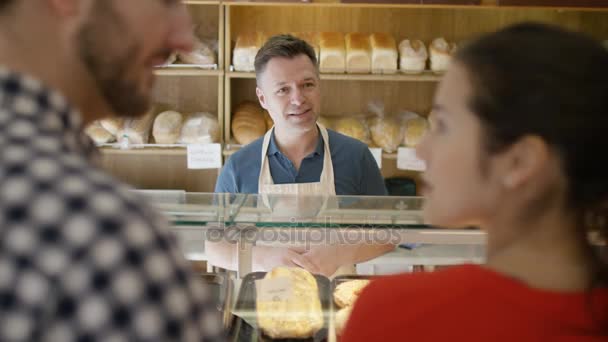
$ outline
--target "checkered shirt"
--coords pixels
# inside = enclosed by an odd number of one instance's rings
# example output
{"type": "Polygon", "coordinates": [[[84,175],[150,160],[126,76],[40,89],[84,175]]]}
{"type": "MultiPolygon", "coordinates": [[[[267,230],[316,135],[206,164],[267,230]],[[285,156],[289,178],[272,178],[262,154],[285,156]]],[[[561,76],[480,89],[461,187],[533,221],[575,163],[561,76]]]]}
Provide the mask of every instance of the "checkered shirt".
{"type": "Polygon", "coordinates": [[[222,338],[220,320],[209,291],[191,273],[168,230],[164,218],[147,206],[129,189],[92,165],[96,150],[90,139],[84,135],[80,115],[68,105],[64,97],[32,78],[0,68],[0,341],[188,341],[217,340],[222,338]]]}

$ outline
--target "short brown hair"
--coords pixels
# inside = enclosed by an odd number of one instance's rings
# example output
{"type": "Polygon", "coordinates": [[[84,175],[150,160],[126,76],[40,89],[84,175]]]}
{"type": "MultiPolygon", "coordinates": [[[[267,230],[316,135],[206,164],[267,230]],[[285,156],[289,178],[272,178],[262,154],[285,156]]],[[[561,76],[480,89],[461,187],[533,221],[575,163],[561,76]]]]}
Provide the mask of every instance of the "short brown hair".
{"type": "Polygon", "coordinates": [[[282,34],[271,37],[261,48],[256,55],[254,65],[255,66],[256,78],[265,70],[266,66],[271,59],[276,57],[293,58],[300,55],[306,55],[311,61],[318,73],[317,58],[313,47],[305,41],[288,34],[282,34]]]}

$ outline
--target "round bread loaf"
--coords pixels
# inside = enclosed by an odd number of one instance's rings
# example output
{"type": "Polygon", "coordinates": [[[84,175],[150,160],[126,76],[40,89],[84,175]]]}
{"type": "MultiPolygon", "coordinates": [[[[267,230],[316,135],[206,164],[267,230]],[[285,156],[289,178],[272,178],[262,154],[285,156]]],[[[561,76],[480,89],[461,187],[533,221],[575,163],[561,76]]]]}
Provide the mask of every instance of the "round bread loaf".
{"type": "Polygon", "coordinates": [[[233,136],[238,143],[244,145],[248,144],[262,136],[266,131],[266,125],[262,108],[254,102],[250,101],[247,101],[240,104],[236,109],[233,115],[231,128],[233,136]]]}
{"type": "Polygon", "coordinates": [[[370,144],[369,131],[366,125],[363,120],[356,118],[349,118],[351,117],[341,119],[336,122],[334,127],[336,131],[340,133],[356,139],[361,141],[368,145],[370,144]]]}
{"type": "Polygon", "coordinates": [[[384,152],[391,153],[396,152],[403,139],[403,130],[398,121],[391,117],[379,118],[381,117],[376,117],[370,120],[370,126],[371,138],[374,144],[383,149],[384,152]]]}

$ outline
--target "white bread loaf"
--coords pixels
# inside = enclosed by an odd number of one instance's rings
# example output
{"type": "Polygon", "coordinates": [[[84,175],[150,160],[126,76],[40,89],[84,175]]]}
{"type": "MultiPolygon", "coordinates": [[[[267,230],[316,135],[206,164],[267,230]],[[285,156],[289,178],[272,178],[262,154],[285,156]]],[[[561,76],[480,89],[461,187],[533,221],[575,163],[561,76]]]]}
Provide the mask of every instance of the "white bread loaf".
{"type": "Polygon", "coordinates": [[[155,110],[151,110],[140,118],[133,119],[129,119],[125,120],[124,126],[118,132],[116,136],[118,141],[121,142],[127,139],[130,144],[147,144],[149,140],[150,132],[155,118],[154,111],[155,110]]]}
{"type": "Polygon", "coordinates": [[[215,53],[211,47],[207,44],[203,42],[199,39],[195,37],[194,41],[194,45],[192,51],[188,52],[178,52],[178,56],[181,62],[188,64],[205,65],[211,65],[216,64],[216,60],[215,53]]]}
{"type": "Polygon", "coordinates": [[[185,144],[207,144],[220,142],[220,129],[217,117],[210,113],[202,112],[196,112],[188,115],[181,129],[180,137],[178,141],[185,144]]]}
{"type": "Polygon", "coordinates": [[[396,42],[393,36],[387,33],[373,33],[370,37],[372,52],[372,73],[397,73],[397,65],[398,55],[396,42]]]}
{"type": "Polygon", "coordinates": [[[249,32],[238,35],[235,47],[233,51],[233,66],[236,71],[244,71],[249,72],[254,71],[254,65],[255,57],[258,51],[264,43],[266,39],[262,32],[249,32]]]}
{"type": "Polygon", "coordinates": [[[154,121],[153,125],[152,132],[154,139],[157,144],[174,144],[178,141],[183,122],[183,117],[181,113],[174,111],[166,111],[157,115],[154,121]]]}
{"type": "Polygon", "coordinates": [[[316,280],[312,274],[302,268],[276,267],[266,274],[264,279],[270,279],[287,278],[291,289],[291,296],[286,300],[279,300],[275,301],[256,299],[256,311],[258,324],[263,333],[273,339],[301,338],[311,338],[324,326],[323,314],[316,280]]]}
{"type": "Polygon", "coordinates": [[[346,69],[347,73],[371,73],[371,61],[372,53],[369,35],[361,33],[348,33],[345,38],[346,54],[346,69]]]}
{"type": "Polygon", "coordinates": [[[315,55],[318,62],[320,57],[319,52],[320,52],[319,43],[319,33],[317,32],[296,32],[292,33],[293,36],[303,40],[313,47],[311,48],[315,51],[315,55]]]}
{"type": "Polygon", "coordinates": [[[104,118],[106,119],[101,119],[99,122],[102,127],[112,134],[116,136],[119,130],[123,128],[125,119],[121,118],[104,118]]]}
{"type": "Polygon", "coordinates": [[[350,117],[345,118],[341,118],[335,122],[334,127],[335,131],[358,140],[359,140],[368,145],[370,144],[369,130],[367,126],[363,120],[356,118],[350,117]]]}
{"type": "Polygon", "coordinates": [[[384,152],[391,153],[396,152],[403,139],[403,130],[399,121],[391,117],[375,117],[370,120],[370,130],[372,142],[377,146],[383,149],[384,152]]]}
{"type": "Polygon", "coordinates": [[[426,66],[426,62],[428,58],[428,53],[425,45],[422,41],[418,40],[409,40],[407,39],[402,41],[399,45],[400,57],[400,70],[407,73],[419,73],[425,70],[426,66]]]}
{"type": "Polygon", "coordinates": [[[109,132],[104,128],[100,125],[99,121],[95,121],[85,128],[85,133],[97,144],[101,144],[113,142],[115,140],[115,136],[109,132]]]}
{"type": "Polygon", "coordinates": [[[369,284],[370,280],[366,279],[358,279],[344,282],[337,285],[333,293],[334,301],[340,308],[348,307],[353,305],[364,288],[369,284]]]}
{"type": "Polygon", "coordinates": [[[245,101],[236,108],[232,117],[231,130],[235,139],[239,144],[246,145],[262,136],[266,131],[266,125],[262,108],[257,103],[250,101],[245,101]]]}
{"type": "Polygon", "coordinates": [[[453,54],[457,46],[453,43],[448,43],[443,37],[433,40],[429,48],[430,52],[430,65],[431,69],[435,72],[442,72],[446,71],[451,61],[452,54],[453,54]]]}
{"type": "Polygon", "coordinates": [[[342,33],[336,32],[322,32],[319,36],[320,54],[319,67],[321,72],[332,73],[344,73],[346,69],[346,54],[344,36],[342,33]]]}
{"type": "Polygon", "coordinates": [[[418,145],[428,130],[429,128],[429,121],[423,117],[415,113],[409,112],[404,115],[404,137],[403,144],[408,147],[414,147],[418,145]]]}

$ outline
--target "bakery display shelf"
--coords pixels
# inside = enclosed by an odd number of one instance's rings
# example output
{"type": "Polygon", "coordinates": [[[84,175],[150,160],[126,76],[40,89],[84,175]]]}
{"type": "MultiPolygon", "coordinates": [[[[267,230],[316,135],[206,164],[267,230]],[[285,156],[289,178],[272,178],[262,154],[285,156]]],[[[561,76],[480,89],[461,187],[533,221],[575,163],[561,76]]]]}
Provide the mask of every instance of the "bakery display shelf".
{"type": "Polygon", "coordinates": [[[136,145],[132,147],[125,149],[120,148],[119,144],[105,144],[99,147],[103,154],[112,155],[158,155],[156,156],[165,155],[174,155],[183,156],[187,155],[186,145],[164,145],[148,144],[136,145]]]}
{"type": "Polygon", "coordinates": [[[160,67],[155,68],[154,73],[159,76],[212,76],[219,77],[224,75],[224,71],[215,69],[208,69],[191,65],[181,65],[177,64],[173,65],[160,67]]]}
{"type": "MultiPolygon", "coordinates": [[[[417,74],[411,74],[398,72],[393,74],[350,74],[346,73],[340,74],[327,74],[321,73],[320,76],[321,80],[329,80],[374,81],[394,81],[417,82],[438,82],[443,75],[428,71],[417,74]]],[[[256,74],[252,72],[239,72],[231,71],[226,73],[227,78],[254,79],[256,74]]]]}
{"type": "Polygon", "coordinates": [[[183,0],[184,4],[191,5],[220,5],[222,1],[218,0],[183,0]]]}
{"type": "MultiPolygon", "coordinates": [[[[229,331],[229,341],[275,341],[264,334],[257,328],[256,298],[257,300],[255,281],[264,278],[266,272],[255,272],[247,274],[243,279],[233,312],[233,319],[229,331]]],[[[320,275],[313,275],[317,283],[319,297],[323,313],[324,325],[312,338],[302,339],[282,339],[279,341],[327,341],[328,339],[330,325],[329,323],[330,317],[331,303],[330,282],[328,278],[320,275]]]]}
{"type": "Polygon", "coordinates": [[[510,10],[549,9],[559,11],[608,11],[607,7],[591,7],[556,5],[532,5],[528,6],[512,5],[500,5],[498,0],[484,0],[481,4],[477,5],[447,4],[415,4],[393,3],[352,3],[330,2],[261,2],[235,1],[224,1],[223,4],[227,6],[234,6],[269,7],[275,6],[288,7],[311,7],[330,8],[334,7],[345,8],[363,8],[410,9],[439,9],[462,10],[492,10],[501,9],[510,10]]]}

